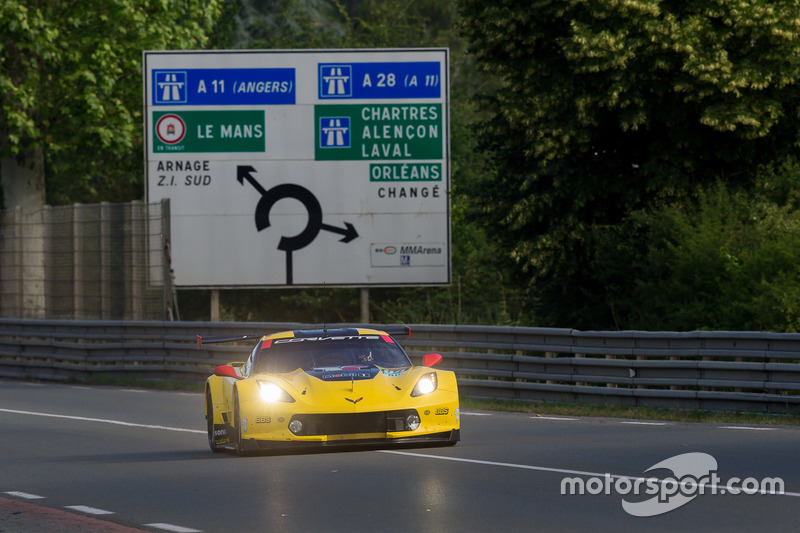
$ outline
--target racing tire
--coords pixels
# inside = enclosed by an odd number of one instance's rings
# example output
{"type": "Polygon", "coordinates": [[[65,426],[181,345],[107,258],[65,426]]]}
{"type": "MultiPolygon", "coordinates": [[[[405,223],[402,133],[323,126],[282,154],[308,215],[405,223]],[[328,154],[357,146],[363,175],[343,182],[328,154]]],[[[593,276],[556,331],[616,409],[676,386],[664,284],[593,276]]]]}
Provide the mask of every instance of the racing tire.
{"type": "Polygon", "coordinates": [[[212,397],[210,391],[207,391],[206,396],[207,427],[209,446],[212,452],[217,453],[223,452],[225,448],[215,445],[214,425],[214,415],[212,397]]]}

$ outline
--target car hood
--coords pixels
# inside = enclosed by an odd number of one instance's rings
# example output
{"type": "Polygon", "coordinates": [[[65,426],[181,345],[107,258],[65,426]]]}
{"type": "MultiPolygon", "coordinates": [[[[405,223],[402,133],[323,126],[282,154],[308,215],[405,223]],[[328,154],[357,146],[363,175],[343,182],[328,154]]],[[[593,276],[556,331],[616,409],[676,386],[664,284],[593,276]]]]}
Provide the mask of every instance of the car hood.
{"type": "Polygon", "coordinates": [[[414,367],[390,369],[370,365],[368,366],[333,367],[316,368],[308,371],[299,370],[286,374],[271,374],[270,378],[283,387],[296,401],[325,410],[348,411],[359,411],[381,409],[394,409],[406,407],[411,403],[416,403],[410,394],[419,378],[424,374],[433,370],[423,367],[414,367]]]}

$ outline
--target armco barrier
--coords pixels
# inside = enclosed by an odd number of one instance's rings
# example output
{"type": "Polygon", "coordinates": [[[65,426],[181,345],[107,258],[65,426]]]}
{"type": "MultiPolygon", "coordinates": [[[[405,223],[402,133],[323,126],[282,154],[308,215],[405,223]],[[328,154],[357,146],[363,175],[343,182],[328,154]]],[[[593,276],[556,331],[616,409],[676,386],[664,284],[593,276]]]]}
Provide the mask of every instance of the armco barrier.
{"type": "MultiPolygon", "coordinates": [[[[417,362],[425,352],[440,352],[445,358],[439,367],[456,371],[462,396],[529,401],[600,402],[625,406],[641,405],[687,409],[730,410],[800,414],[800,335],[759,332],[596,332],[565,329],[474,326],[412,325],[410,338],[397,338],[417,362]]],[[[269,323],[149,322],[0,319],[0,377],[83,381],[94,376],[132,377],[142,379],[176,379],[202,383],[216,365],[248,358],[253,342],[236,345],[207,345],[197,350],[195,335],[232,337],[316,326],[305,324],[269,323]]]]}

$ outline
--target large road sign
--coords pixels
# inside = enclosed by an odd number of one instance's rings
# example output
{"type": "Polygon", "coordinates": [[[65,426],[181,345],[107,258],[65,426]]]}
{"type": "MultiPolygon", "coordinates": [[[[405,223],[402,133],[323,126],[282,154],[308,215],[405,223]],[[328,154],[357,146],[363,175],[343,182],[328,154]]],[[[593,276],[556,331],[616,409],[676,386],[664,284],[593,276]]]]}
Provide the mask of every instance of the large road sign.
{"type": "Polygon", "coordinates": [[[145,134],[147,202],[170,198],[173,266],[178,287],[361,286],[445,285],[450,283],[450,205],[448,49],[390,50],[192,51],[144,51],[145,134]]]}

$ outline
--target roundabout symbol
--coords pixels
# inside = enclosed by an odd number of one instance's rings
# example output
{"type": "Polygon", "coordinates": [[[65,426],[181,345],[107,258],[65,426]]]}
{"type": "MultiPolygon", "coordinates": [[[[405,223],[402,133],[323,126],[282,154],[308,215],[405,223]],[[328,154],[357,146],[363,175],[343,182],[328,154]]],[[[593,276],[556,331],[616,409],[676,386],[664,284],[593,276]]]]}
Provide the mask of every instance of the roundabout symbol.
{"type": "Polygon", "coordinates": [[[312,243],[321,230],[339,234],[343,236],[340,242],[348,243],[359,236],[352,223],[346,222],[343,228],[323,223],[323,215],[321,205],[313,193],[304,187],[296,184],[280,184],[267,190],[250,174],[256,170],[251,166],[237,166],[237,179],[243,186],[246,179],[262,196],[256,207],[255,218],[256,230],[261,231],[270,227],[270,212],[273,206],[280,200],[286,198],[292,198],[301,202],[308,213],[308,221],[306,226],[299,234],[292,236],[282,236],[277,248],[286,253],[286,267],[287,285],[293,285],[293,272],[292,253],[305,247],[312,243]]]}

